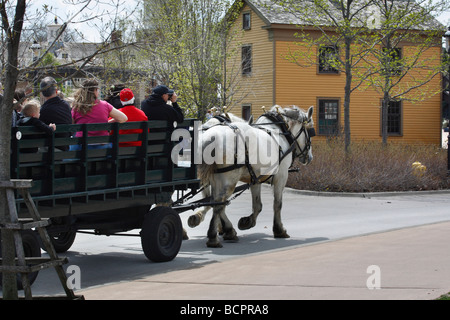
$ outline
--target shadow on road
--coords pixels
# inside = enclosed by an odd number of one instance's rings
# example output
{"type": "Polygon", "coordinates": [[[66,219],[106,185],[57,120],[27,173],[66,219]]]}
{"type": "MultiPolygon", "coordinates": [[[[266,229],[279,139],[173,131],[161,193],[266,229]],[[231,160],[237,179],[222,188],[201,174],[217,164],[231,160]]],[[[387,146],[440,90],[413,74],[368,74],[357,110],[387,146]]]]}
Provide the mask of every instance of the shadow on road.
{"type": "MultiPolygon", "coordinates": [[[[175,271],[202,267],[208,264],[215,263],[236,257],[255,254],[262,254],[275,250],[281,250],[328,240],[323,237],[299,239],[275,239],[266,234],[260,233],[241,235],[238,243],[223,242],[223,248],[206,248],[206,237],[194,237],[183,242],[178,256],[172,261],[164,263],[155,263],[148,260],[140,248],[136,245],[117,245],[109,247],[107,252],[93,254],[80,251],[69,251],[59,256],[68,258],[69,262],[65,267],[65,271],[69,265],[77,265],[81,271],[81,289],[112,283],[135,280],[154,275],[175,271]]],[[[45,295],[62,294],[63,290],[53,268],[41,271],[36,282],[33,286],[33,294],[45,295]]]]}
{"type": "Polygon", "coordinates": [[[264,233],[252,233],[254,234],[239,235],[239,242],[222,241],[223,248],[206,248],[206,237],[196,237],[184,242],[180,251],[180,254],[185,254],[193,255],[193,260],[195,256],[211,254],[219,258],[225,256],[239,256],[253,254],[261,254],[267,251],[275,250],[324,241],[329,240],[328,238],[320,237],[300,239],[288,238],[290,239],[276,239],[264,233]]]}

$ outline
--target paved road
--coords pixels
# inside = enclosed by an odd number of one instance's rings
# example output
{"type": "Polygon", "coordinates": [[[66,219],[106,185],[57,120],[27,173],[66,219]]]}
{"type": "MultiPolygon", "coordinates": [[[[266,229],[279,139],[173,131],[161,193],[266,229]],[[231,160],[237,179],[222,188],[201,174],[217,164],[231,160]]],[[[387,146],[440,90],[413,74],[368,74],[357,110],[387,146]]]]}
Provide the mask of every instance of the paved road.
{"type": "MultiPolygon", "coordinates": [[[[186,228],[191,239],[183,242],[180,253],[174,261],[160,264],[149,262],[141,252],[140,237],[110,237],[79,234],[71,250],[62,256],[68,257],[70,264],[81,268],[81,290],[108,284],[131,281],[154,275],[170,275],[170,272],[187,270],[207,266],[215,262],[235,261],[254,256],[260,256],[293,249],[310,248],[317,244],[334,243],[339,240],[411,227],[450,221],[450,193],[415,193],[392,196],[388,195],[343,196],[337,197],[316,195],[287,190],[284,195],[283,220],[291,239],[273,239],[271,234],[272,224],[272,196],[270,187],[263,187],[263,211],[260,215],[256,228],[245,231],[237,231],[240,238],[239,243],[225,243],[222,249],[211,249],[206,247],[206,233],[208,225],[206,221],[196,229],[186,228]]],[[[53,269],[41,271],[33,287],[33,295],[58,294],[63,292],[53,269]]],[[[239,218],[250,213],[250,195],[247,191],[227,208],[229,219],[236,225],[239,218]]],[[[184,223],[191,213],[182,213],[184,223]]]]}
{"type": "MultiPolygon", "coordinates": [[[[205,265],[200,267],[157,274],[119,283],[91,288],[80,292],[87,300],[168,300],[168,304],[153,303],[157,308],[165,311],[167,316],[175,316],[183,314],[183,309],[188,304],[196,306],[205,306],[205,300],[214,300],[213,305],[216,309],[214,315],[226,314],[227,306],[252,303],[260,307],[266,305],[270,315],[290,315],[299,309],[298,303],[287,300],[428,300],[435,299],[450,291],[450,256],[448,252],[450,221],[427,225],[319,243],[307,246],[299,246],[231,259],[205,265]]],[[[401,315],[409,311],[402,308],[401,315]]]]}

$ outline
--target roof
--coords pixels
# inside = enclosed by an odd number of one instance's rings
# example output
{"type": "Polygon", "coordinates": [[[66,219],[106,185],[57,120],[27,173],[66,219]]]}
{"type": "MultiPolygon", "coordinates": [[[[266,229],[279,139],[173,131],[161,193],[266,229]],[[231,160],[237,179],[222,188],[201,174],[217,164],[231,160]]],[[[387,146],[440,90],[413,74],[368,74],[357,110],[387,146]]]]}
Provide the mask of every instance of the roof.
{"type": "MultiPolygon", "coordinates": [[[[277,0],[243,0],[246,4],[250,6],[267,25],[312,25],[311,21],[313,20],[295,12],[286,7],[281,6],[277,0]]],[[[378,26],[381,18],[380,12],[378,8],[372,5],[359,12],[358,16],[360,21],[374,21],[374,27],[378,26]]],[[[424,30],[438,30],[445,29],[441,23],[431,15],[427,15],[427,18],[422,20],[420,24],[407,29],[424,30]]],[[[407,6],[409,12],[418,12],[414,8],[419,6],[418,4],[409,0],[395,0],[396,4],[399,8],[407,6]]],[[[330,7],[329,8],[335,12],[334,17],[342,17],[335,0],[329,0],[330,7]]],[[[314,18],[315,24],[318,22],[322,25],[333,25],[330,19],[320,18],[321,21],[318,21],[319,17],[314,18]]],[[[312,0],[303,0],[297,2],[297,5],[304,5],[306,8],[312,6],[312,0]]],[[[358,6],[353,8],[357,10],[358,6]]]]}
{"type": "Polygon", "coordinates": [[[243,1],[245,2],[257,13],[259,17],[269,25],[272,24],[302,24],[302,21],[292,13],[286,11],[281,5],[277,4],[272,1],[268,0],[260,0],[258,1],[243,1]]]}
{"type": "Polygon", "coordinates": [[[64,47],[61,49],[61,52],[65,52],[69,53],[72,60],[79,60],[84,59],[93,55],[97,52],[100,46],[100,44],[94,43],[76,43],[66,42],[68,43],[64,43],[64,47]]]}

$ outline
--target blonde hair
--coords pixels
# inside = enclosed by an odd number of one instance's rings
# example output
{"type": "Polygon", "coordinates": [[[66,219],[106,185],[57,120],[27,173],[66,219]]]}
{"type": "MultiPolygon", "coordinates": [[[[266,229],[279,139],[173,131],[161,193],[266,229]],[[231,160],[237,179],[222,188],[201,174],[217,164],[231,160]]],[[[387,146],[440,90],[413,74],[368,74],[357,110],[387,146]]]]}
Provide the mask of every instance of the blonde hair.
{"type": "Polygon", "coordinates": [[[82,86],[74,95],[73,109],[83,115],[85,115],[91,111],[92,107],[96,104],[97,98],[95,94],[95,90],[98,89],[98,82],[94,79],[88,79],[83,82],[82,86]]]}
{"type": "Polygon", "coordinates": [[[25,105],[22,110],[22,114],[26,117],[32,117],[38,112],[40,108],[40,104],[38,101],[34,100],[29,100],[25,105]]]}

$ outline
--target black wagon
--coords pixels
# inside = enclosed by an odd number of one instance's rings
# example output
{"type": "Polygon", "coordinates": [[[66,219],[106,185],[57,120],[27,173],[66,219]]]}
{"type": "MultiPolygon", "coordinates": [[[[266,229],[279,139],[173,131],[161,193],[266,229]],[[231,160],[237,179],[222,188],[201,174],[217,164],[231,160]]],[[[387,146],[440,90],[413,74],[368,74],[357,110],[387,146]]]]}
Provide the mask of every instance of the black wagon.
{"type": "MultiPolygon", "coordinates": [[[[182,123],[174,124],[163,121],[69,125],[58,125],[55,133],[49,138],[32,127],[12,128],[11,159],[11,179],[32,179],[32,187],[30,193],[41,217],[51,220],[47,229],[57,253],[68,251],[75,239],[77,232],[90,232],[100,235],[114,235],[139,228],[143,252],[148,259],[155,262],[163,262],[173,260],[179,252],[183,235],[183,230],[179,214],[171,205],[178,194],[188,191],[195,193],[199,186],[196,169],[193,161],[193,136],[194,120],[188,119],[182,123]],[[109,136],[88,136],[88,131],[106,130],[110,132],[109,136]],[[185,130],[184,137],[192,137],[188,139],[176,138],[174,142],[172,133],[176,130],[185,130]],[[173,160],[175,146],[181,151],[185,158],[179,158],[180,162],[173,160]],[[73,138],[75,132],[83,132],[82,137],[73,138]]],[[[32,256],[34,252],[40,251],[38,238],[31,233],[23,236],[25,251],[32,256]]],[[[16,194],[16,205],[19,218],[27,216],[27,209],[21,195],[16,194]]]]}

